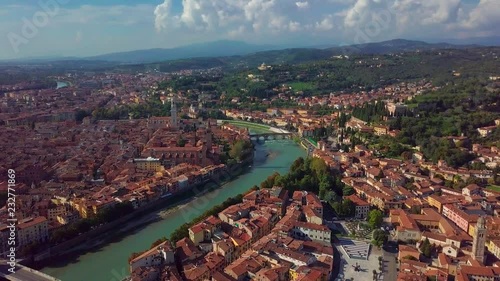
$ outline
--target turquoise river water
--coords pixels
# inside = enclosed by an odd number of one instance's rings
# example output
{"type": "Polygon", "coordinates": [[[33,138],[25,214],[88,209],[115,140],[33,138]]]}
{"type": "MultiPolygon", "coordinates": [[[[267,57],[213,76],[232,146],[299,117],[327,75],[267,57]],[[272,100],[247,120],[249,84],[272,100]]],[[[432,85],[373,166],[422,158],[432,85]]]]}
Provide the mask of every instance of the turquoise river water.
{"type": "Polygon", "coordinates": [[[142,251],[150,247],[151,243],[164,236],[169,237],[172,231],[201,214],[205,211],[229,198],[245,192],[253,186],[258,185],[270,175],[277,171],[282,174],[286,173],[295,159],[306,156],[306,152],[292,141],[281,140],[279,141],[269,141],[264,144],[256,145],[254,164],[249,171],[218,189],[198,197],[164,215],[162,220],[151,223],[141,228],[132,231],[125,236],[116,239],[110,243],[98,247],[88,252],[64,261],[60,261],[42,269],[42,271],[63,281],[120,281],[129,274],[127,260],[131,253],[142,251]]]}

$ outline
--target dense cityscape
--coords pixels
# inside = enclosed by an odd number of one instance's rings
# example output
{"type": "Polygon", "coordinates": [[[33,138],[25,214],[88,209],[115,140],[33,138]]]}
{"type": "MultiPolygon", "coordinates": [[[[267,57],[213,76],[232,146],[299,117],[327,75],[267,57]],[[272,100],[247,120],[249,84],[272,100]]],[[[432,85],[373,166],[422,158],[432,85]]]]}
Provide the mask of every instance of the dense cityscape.
{"type": "Polygon", "coordinates": [[[164,62],[133,64],[67,61],[46,63],[0,63],[0,250],[2,262],[0,277],[9,280],[118,280],[145,281],[166,280],[217,281],[256,280],[260,281],[353,280],[443,281],[500,280],[500,64],[498,47],[425,45],[411,41],[395,40],[365,51],[336,54],[308,49],[288,49],[220,59],[194,58],[164,62]],[[126,266],[125,272],[73,269],[83,256],[113,251],[106,249],[159,224],[149,241],[138,241],[122,246],[118,259],[91,262],[126,266]],[[251,183],[228,195],[231,184],[251,174],[251,183]],[[200,197],[208,201],[199,207],[200,197]]]}

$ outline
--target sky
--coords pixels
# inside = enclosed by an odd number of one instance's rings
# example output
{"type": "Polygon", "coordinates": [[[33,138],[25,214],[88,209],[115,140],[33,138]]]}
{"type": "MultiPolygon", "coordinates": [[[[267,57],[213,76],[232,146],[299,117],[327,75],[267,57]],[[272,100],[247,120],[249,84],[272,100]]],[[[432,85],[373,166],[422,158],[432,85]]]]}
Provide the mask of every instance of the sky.
{"type": "Polygon", "coordinates": [[[500,0],[140,0],[0,0],[0,59],[55,56],[89,56],[122,51],[156,48],[169,48],[190,44],[221,40],[236,40],[255,44],[301,46],[325,44],[353,44],[382,41],[398,38],[433,41],[479,37],[500,36],[500,0]]]}

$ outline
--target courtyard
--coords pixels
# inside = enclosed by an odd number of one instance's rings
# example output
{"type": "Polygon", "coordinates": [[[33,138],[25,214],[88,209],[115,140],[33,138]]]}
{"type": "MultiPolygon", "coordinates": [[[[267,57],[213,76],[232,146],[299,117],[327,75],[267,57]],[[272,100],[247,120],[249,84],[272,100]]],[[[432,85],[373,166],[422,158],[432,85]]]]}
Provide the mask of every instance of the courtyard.
{"type": "Polygon", "coordinates": [[[349,235],[356,238],[365,239],[371,239],[371,236],[372,230],[365,221],[347,221],[341,223],[343,228],[344,228],[349,235]]]}
{"type": "Polygon", "coordinates": [[[384,261],[379,261],[380,257],[382,257],[382,253],[377,249],[370,250],[370,246],[366,242],[353,240],[344,238],[341,238],[335,246],[340,256],[339,273],[335,281],[352,280],[365,280],[369,281],[372,280],[383,281],[384,261]],[[355,248],[353,255],[349,256],[344,247],[351,249],[355,248]],[[357,253],[359,248],[360,252],[366,253],[366,257],[361,258],[357,253]],[[376,271],[376,275],[374,274],[374,270],[376,271]],[[373,279],[375,275],[377,279],[373,279]]]}

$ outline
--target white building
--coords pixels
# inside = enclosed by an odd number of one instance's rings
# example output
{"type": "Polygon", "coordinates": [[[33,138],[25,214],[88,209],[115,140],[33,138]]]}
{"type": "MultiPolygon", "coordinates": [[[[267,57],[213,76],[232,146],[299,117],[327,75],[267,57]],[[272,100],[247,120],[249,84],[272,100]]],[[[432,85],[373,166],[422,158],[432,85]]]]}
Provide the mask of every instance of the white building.
{"type": "Polygon", "coordinates": [[[331,243],[331,231],[324,225],[320,225],[311,223],[303,222],[295,222],[294,226],[291,231],[291,236],[297,239],[306,240],[310,240],[321,241],[331,243]]]}
{"type": "Polygon", "coordinates": [[[140,267],[144,267],[155,266],[163,264],[170,264],[175,262],[174,257],[174,252],[169,244],[170,243],[168,240],[149,250],[137,257],[133,259],[129,262],[130,272],[132,272],[136,269],[140,267]]]}

